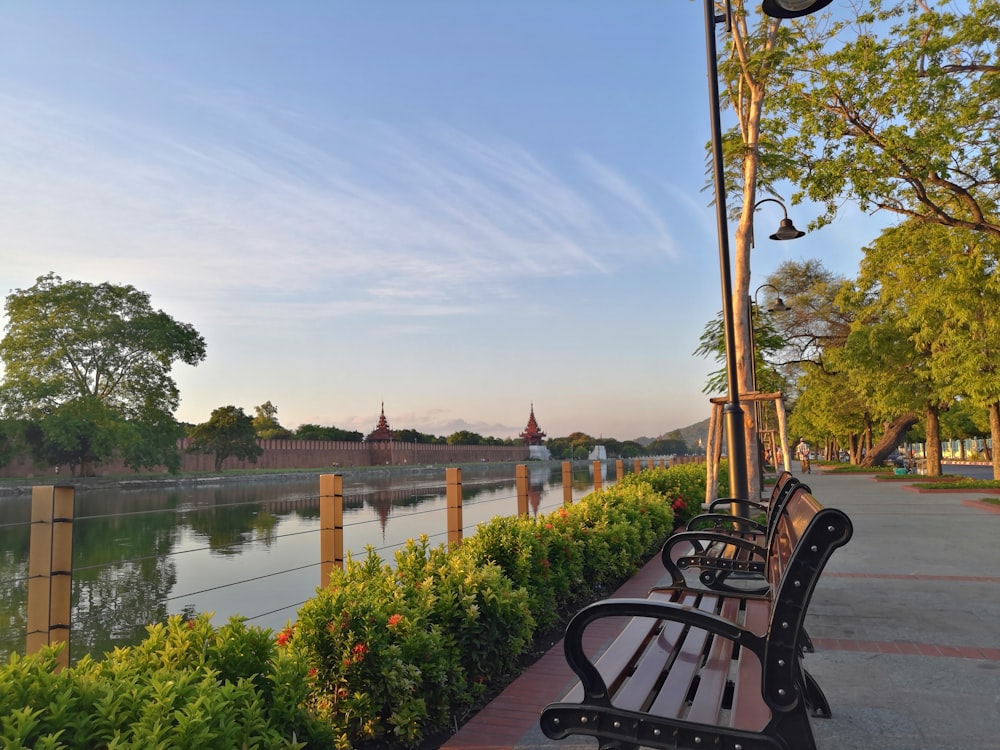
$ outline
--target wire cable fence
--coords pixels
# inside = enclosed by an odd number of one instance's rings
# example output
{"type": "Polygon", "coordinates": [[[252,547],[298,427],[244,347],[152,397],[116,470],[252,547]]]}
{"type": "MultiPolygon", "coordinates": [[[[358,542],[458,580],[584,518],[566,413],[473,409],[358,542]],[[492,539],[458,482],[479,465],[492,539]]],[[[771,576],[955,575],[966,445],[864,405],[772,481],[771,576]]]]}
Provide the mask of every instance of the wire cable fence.
{"type": "MultiPolygon", "coordinates": [[[[217,487],[202,495],[191,493],[179,502],[162,492],[139,498],[133,491],[102,498],[90,492],[80,495],[73,529],[71,631],[86,650],[72,656],[105,651],[144,636],[145,623],[161,621],[168,615],[212,611],[223,620],[234,614],[264,627],[279,628],[278,616],[290,619],[322,582],[314,569],[320,567],[320,495],[315,492],[284,492],[278,483],[262,483],[259,487],[234,489],[232,495],[217,487]]],[[[450,539],[446,519],[446,485],[436,481],[418,481],[407,485],[351,489],[343,494],[345,546],[356,553],[369,548],[383,558],[421,534],[435,544],[450,539]]],[[[0,598],[8,625],[0,635],[0,656],[24,651],[27,601],[30,578],[27,551],[23,542],[3,548],[24,551],[24,555],[0,555],[0,598]]],[[[466,520],[459,532],[469,535],[492,516],[517,514],[520,498],[512,476],[477,479],[461,484],[466,520]]],[[[531,479],[532,513],[541,513],[562,506],[563,491],[556,472],[548,471],[531,479]]],[[[0,539],[27,536],[31,520],[0,518],[0,539]]]]}

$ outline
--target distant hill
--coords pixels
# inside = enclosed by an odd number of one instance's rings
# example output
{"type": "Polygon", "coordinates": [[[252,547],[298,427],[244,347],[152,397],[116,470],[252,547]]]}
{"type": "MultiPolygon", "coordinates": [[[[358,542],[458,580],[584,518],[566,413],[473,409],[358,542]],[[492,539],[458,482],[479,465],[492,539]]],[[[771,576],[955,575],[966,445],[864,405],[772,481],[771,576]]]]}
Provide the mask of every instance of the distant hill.
{"type": "Polygon", "coordinates": [[[667,437],[676,431],[680,433],[680,437],[684,440],[691,452],[697,452],[699,439],[704,447],[707,443],[709,418],[705,420],[677,430],[670,430],[663,433],[656,438],[652,438],[645,436],[635,438],[635,442],[645,446],[657,439],[667,437]]]}

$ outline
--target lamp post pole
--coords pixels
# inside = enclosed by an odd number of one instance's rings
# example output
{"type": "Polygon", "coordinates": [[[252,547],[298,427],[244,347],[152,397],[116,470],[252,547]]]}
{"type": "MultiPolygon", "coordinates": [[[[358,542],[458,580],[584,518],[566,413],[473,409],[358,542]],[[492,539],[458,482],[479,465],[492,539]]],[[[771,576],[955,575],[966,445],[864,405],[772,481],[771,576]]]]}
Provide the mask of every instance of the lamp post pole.
{"type": "MultiPolygon", "coordinates": [[[[730,249],[725,189],[715,27],[720,22],[729,22],[728,15],[716,16],[714,0],[704,0],[705,23],[713,163],[713,176],[717,222],[727,377],[727,401],[724,407],[724,412],[729,470],[730,497],[740,500],[749,499],[745,437],[744,414],[741,405],[738,385],[730,249]]],[[[748,517],[747,504],[735,501],[731,506],[733,516],[748,517]]]]}
{"type": "MultiPolygon", "coordinates": [[[[716,14],[714,0],[704,0],[705,26],[711,124],[711,139],[722,295],[728,395],[724,410],[730,481],[730,496],[738,501],[749,499],[749,493],[744,415],[740,402],[735,334],[733,291],[725,188],[715,26],[725,22],[728,31],[731,20],[730,0],[724,0],[724,13],[716,14]]],[[[828,5],[833,0],[764,0],[762,7],[765,14],[774,18],[796,18],[810,14],[828,5]]],[[[748,508],[745,502],[733,502],[730,507],[733,515],[748,518],[748,508]]]]}

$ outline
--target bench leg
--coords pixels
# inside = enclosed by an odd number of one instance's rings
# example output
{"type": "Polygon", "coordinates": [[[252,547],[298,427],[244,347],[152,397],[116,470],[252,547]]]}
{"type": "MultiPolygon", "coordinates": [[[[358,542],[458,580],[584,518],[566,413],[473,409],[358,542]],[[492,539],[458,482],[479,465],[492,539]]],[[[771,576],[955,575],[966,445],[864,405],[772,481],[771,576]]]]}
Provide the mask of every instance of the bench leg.
{"type": "Polygon", "coordinates": [[[821,718],[831,718],[832,714],[830,705],[818,683],[812,675],[806,670],[802,669],[803,681],[803,696],[805,703],[812,715],[821,718]]]}

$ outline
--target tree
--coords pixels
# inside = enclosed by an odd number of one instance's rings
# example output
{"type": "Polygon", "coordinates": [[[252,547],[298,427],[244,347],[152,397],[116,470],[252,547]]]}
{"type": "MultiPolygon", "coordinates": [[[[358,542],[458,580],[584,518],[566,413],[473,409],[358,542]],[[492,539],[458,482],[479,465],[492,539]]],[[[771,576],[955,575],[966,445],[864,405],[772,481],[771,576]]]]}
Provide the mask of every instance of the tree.
{"type": "Polygon", "coordinates": [[[286,438],[292,435],[293,433],[281,426],[277,419],[278,408],[269,401],[264,402],[266,403],[254,407],[255,412],[255,416],[252,421],[257,437],[261,439],[279,439],[286,438]]]}
{"type": "Polygon", "coordinates": [[[352,442],[362,442],[364,438],[363,432],[355,431],[350,431],[339,428],[333,426],[325,427],[313,424],[303,424],[298,427],[294,433],[295,439],[310,440],[343,441],[352,442]]]}
{"type": "Polygon", "coordinates": [[[64,280],[52,273],[39,277],[31,288],[15,290],[6,298],[7,332],[0,344],[0,356],[6,369],[0,392],[0,411],[4,417],[36,422],[50,446],[43,451],[61,450],[67,460],[82,464],[89,474],[89,464],[107,459],[117,451],[137,466],[176,465],[176,445],[170,440],[156,440],[157,451],[141,450],[127,441],[161,426],[175,436],[173,414],[179,404],[179,392],[170,373],[175,361],[195,366],[205,358],[205,341],[190,324],[178,322],[162,311],[151,308],[149,295],[129,285],[97,284],[64,280]],[[84,415],[101,416],[88,422],[84,415]]]}
{"type": "Polygon", "coordinates": [[[263,451],[258,445],[252,419],[241,408],[230,405],[214,409],[208,421],[197,426],[190,432],[191,444],[188,451],[215,455],[215,471],[220,471],[223,463],[229,456],[256,463],[257,458],[263,451]]]}
{"type": "Polygon", "coordinates": [[[477,433],[466,430],[462,430],[451,434],[446,439],[447,445],[481,445],[485,444],[485,440],[483,436],[477,433]]]}
{"type": "Polygon", "coordinates": [[[799,194],[826,206],[820,223],[830,221],[847,198],[855,201],[864,211],[883,210],[913,220],[1000,236],[1000,173],[995,166],[1000,162],[1000,79],[997,53],[1000,42],[1000,4],[995,0],[975,0],[932,7],[928,0],[883,2],[871,0],[852,17],[823,26],[820,34],[815,25],[787,64],[796,68],[793,79],[770,101],[774,113],[765,128],[783,139],[789,177],[801,188],[799,194]]]}

